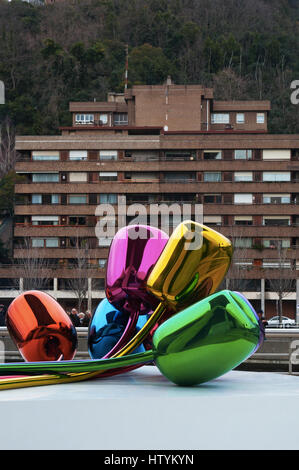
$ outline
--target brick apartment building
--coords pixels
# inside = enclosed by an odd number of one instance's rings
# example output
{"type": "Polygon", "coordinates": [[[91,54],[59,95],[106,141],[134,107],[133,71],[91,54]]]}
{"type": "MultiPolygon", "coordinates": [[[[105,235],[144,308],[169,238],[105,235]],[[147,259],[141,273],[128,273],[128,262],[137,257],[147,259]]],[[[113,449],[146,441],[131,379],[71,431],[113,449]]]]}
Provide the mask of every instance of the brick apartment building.
{"type": "Polygon", "coordinates": [[[72,126],[60,128],[61,134],[56,136],[17,136],[16,145],[21,157],[16,167],[17,172],[24,177],[24,181],[16,186],[16,198],[13,254],[16,266],[0,269],[1,296],[3,301],[9,302],[34,274],[26,269],[26,260],[36,258],[47,264],[44,287],[65,306],[74,305],[75,289],[70,287],[69,280],[80,276],[88,279],[87,297],[93,309],[104,295],[105,265],[108,253],[109,240],[99,240],[95,233],[97,206],[105,202],[117,206],[120,196],[126,196],[127,205],[134,203],[176,203],[203,204],[204,222],[234,240],[236,248],[233,270],[228,279],[237,278],[236,283],[226,284],[244,292],[257,308],[263,308],[268,318],[276,314],[277,290],[272,279],[291,278],[291,287],[284,287],[284,310],[284,314],[293,318],[299,314],[299,157],[299,135],[270,135],[267,130],[267,122],[270,105],[269,101],[217,101],[213,99],[213,90],[197,85],[174,85],[169,78],[165,84],[157,86],[134,86],[123,94],[110,93],[106,102],[71,102],[72,126]],[[80,266],[79,260],[88,259],[88,266],[80,266]]]}

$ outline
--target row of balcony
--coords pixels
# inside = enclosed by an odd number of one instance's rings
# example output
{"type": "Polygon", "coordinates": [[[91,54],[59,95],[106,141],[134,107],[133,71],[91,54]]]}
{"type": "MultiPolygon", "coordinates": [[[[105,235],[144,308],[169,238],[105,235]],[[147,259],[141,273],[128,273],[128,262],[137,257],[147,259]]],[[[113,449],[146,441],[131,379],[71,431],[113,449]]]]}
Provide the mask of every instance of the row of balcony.
{"type": "Polygon", "coordinates": [[[291,193],[297,191],[296,185],[299,181],[296,179],[290,182],[246,182],[218,181],[212,182],[199,181],[191,180],[164,182],[114,181],[79,182],[65,183],[54,182],[22,183],[14,185],[16,194],[32,194],[34,184],[34,193],[57,194],[99,193],[125,193],[191,193],[196,193],[200,192],[205,193],[269,193],[291,193]]]}
{"type": "MultiPolygon", "coordinates": [[[[16,259],[28,257],[28,253],[34,257],[45,258],[75,258],[79,256],[86,257],[88,256],[91,259],[105,259],[108,255],[108,247],[100,247],[96,248],[98,240],[94,238],[94,243],[90,241],[91,248],[87,249],[81,248],[81,249],[75,246],[70,247],[70,245],[65,239],[65,244],[61,244],[61,247],[37,248],[28,249],[26,248],[21,248],[19,243],[18,248],[14,248],[14,258],[16,259]]],[[[278,259],[280,252],[276,247],[268,248],[263,247],[262,244],[252,244],[253,248],[244,248],[236,249],[240,258],[244,259],[248,258],[253,259],[278,259]]],[[[284,254],[287,259],[299,259],[299,245],[293,245],[284,252],[284,254]]]]}
{"type": "MultiPolygon", "coordinates": [[[[230,203],[224,204],[207,204],[203,203],[203,215],[215,215],[222,214],[222,216],[247,215],[255,216],[274,215],[285,215],[294,216],[299,215],[299,203],[281,204],[234,204],[230,203]]],[[[93,204],[67,204],[45,205],[25,203],[20,203],[15,206],[15,214],[21,216],[44,215],[70,216],[75,215],[88,216],[93,217],[96,212],[97,205],[93,204]]],[[[159,201],[154,203],[159,205],[160,214],[165,214],[169,213],[169,209],[172,204],[185,205],[191,205],[191,214],[194,214],[196,209],[195,205],[192,201],[178,202],[172,201],[168,203],[159,201]]],[[[149,204],[143,201],[127,201],[126,212],[129,204],[143,204],[147,214],[151,214],[151,208],[149,204]]],[[[122,211],[117,205],[112,205],[116,215],[122,211]]],[[[90,225],[96,225],[93,221],[90,225]]]]}
{"type": "MultiPolygon", "coordinates": [[[[59,278],[66,279],[74,279],[78,278],[78,271],[71,266],[67,267],[62,265],[55,267],[46,267],[48,269],[40,270],[36,266],[35,271],[31,270],[30,273],[24,266],[18,265],[0,265],[0,278],[8,280],[10,279],[29,278],[40,275],[48,278],[49,279],[59,278]]],[[[294,270],[286,269],[264,268],[261,266],[252,265],[243,269],[238,268],[235,272],[232,270],[229,274],[229,279],[246,279],[250,280],[269,279],[280,279],[284,274],[285,278],[294,279],[299,279],[299,269],[294,270]]],[[[86,278],[99,279],[105,279],[105,269],[92,267],[84,269],[84,275],[86,278]]]]}
{"type": "Polygon", "coordinates": [[[244,168],[256,170],[269,168],[274,169],[297,169],[299,164],[299,159],[281,160],[262,160],[236,159],[232,158],[223,160],[221,159],[217,160],[199,159],[190,158],[178,159],[154,158],[145,159],[139,159],[107,160],[88,160],[88,159],[56,161],[35,161],[20,159],[16,164],[16,171],[22,171],[48,169],[53,168],[53,163],[58,170],[70,170],[83,169],[95,170],[100,167],[108,167],[112,169],[123,171],[135,171],[141,169],[149,171],[169,171],[169,168],[176,168],[180,171],[206,169],[222,169],[228,171],[235,168],[240,169],[244,168]]]}

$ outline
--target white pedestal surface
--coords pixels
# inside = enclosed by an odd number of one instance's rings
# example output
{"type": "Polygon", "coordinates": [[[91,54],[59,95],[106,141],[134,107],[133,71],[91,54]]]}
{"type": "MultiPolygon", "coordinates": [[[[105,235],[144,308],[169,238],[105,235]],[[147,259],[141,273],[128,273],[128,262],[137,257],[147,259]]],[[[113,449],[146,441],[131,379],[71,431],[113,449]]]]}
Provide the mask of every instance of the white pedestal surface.
{"type": "Polygon", "coordinates": [[[281,373],[233,371],[211,382],[191,388],[175,386],[163,377],[154,366],[145,366],[128,373],[108,378],[76,383],[0,391],[0,449],[93,449],[116,450],[163,449],[167,450],[236,449],[299,449],[299,377],[281,373]]]}

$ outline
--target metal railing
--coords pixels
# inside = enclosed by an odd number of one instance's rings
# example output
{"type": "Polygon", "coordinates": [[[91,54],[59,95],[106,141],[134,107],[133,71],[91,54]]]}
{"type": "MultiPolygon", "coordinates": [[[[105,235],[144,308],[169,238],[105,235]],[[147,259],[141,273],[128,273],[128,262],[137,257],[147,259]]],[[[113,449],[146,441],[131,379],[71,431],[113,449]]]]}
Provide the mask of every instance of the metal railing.
{"type": "MultiPolygon", "coordinates": [[[[261,348],[248,360],[243,364],[256,364],[257,368],[261,364],[284,365],[288,370],[289,374],[297,373],[293,369],[293,365],[299,365],[299,325],[297,324],[295,328],[289,329],[281,328],[283,329],[266,329],[266,340],[261,348]],[[272,346],[271,351],[267,351],[263,350],[270,342],[272,346]],[[298,351],[298,360],[297,357],[297,349],[298,351]]],[[[23,360],[12,340],[6,327],[0,327],[0,342],[4,343],[4,347],[1,351],[4,357],[0,359],[4,362],[22,361],[23,360]]],[[[87,342],[88,332],[88,327],[76,327],[78,339],[78,346],[75,359],[85,359],[89,358],[87,342]]]]}

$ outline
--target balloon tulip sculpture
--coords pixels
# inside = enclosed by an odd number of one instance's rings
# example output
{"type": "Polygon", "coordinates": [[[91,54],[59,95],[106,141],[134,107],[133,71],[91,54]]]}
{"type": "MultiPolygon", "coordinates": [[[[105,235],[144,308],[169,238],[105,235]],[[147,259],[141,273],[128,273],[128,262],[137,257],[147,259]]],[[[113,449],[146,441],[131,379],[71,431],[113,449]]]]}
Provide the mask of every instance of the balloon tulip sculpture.
{"type": "Polygon", "coordinates": [[[263,342],[263,332],[257,315],[248,301],[242,294],[226,290],[216,293],[231,263],[232,247],[229,240],[211,228],[192,221],[184,221],[174,231],[170,238],[163,231],[147,226],[129,226],[122,229],[116,234],[109,251],[106,278],[106,298],[99,304],[90,323],[88,335],[88,349],[92,359],[83,361],[71,360],[75,352],[76,336],[59,304],[47,294],[35,291],[22,294],[13,301],[7,312],[7,324],[9,331],[27,362],[0,364],[0,374],[7,376],[20,376],[0,380],[0,389],[14,388],[86,380],[96,376],[101,377],[122,373],[153,361],[164,376],[178,385],[195,385],[214,379],[233,369],[255,352],[263,342]],[[54,336],[53,329],[59,329],[58,334],[54,336]]]}

